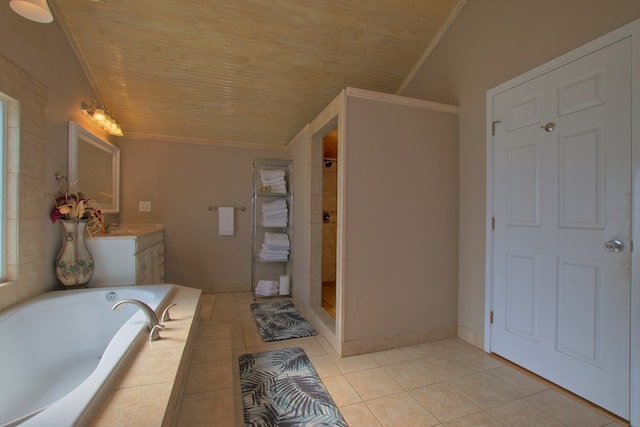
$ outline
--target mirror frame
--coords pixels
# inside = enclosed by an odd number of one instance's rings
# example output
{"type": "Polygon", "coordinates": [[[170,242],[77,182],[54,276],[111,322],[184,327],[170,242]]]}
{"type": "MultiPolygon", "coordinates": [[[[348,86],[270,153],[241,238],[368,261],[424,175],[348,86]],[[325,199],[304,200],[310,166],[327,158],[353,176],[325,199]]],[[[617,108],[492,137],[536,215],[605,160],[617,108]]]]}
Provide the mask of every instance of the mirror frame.
{"type": "Polygon", "coordinates": [[[72,184],[78,180],[78,144],[81,142],[87,143],[100,150],[105,152],[111,156],[112,181],[110,190],[106,189],[109,194],[113,195],[113,203],[94,203],[93,206],[102,210],[103,213],[108,214],[119,213],[120,199],[120,152],[119,148],[93,134],[75,122],[69,120],[68,145],[68,182],[72,184]]]}

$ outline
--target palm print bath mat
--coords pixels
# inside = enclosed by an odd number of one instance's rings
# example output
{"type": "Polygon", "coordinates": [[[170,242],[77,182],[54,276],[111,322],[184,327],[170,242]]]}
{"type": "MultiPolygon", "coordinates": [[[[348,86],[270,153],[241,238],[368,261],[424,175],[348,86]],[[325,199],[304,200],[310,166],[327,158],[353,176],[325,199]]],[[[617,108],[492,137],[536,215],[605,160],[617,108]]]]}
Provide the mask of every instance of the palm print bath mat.
{"type": "Polygon", "coordinates": [[[327,391],[310,361],[302,348],[288,348],[286,349],[240,355],[239,365],[245,425],[265,427],[270,426],[321,426],[334,427],[347,426],[346,422],[327,391]]]}
{"type": "Polygon", "coordinates": [[[317,335],[317,331],[313,327],[302,315],[297,309],[291,300],[283,300],[279,301],[264,303],[255,303],[251,304],[251,309],[260,335],[265,342],[312,336],[317,335]]]}

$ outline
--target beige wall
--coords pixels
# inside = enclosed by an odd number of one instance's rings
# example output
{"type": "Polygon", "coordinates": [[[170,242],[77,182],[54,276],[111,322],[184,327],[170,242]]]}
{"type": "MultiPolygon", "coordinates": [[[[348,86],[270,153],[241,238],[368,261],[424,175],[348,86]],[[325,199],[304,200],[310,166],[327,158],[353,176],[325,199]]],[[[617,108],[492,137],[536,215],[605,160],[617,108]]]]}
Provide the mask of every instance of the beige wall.
{"type": "Polygon", "coordinates": [[[95,96],[62,30],[56,22],[45,25],[33,23],[17,15],[10,10],[8,1],[0,2],[0,91],[16,99],[21,103],[19,164],[14,176],[18,177],[17,213],[18,226],[16,235],[18,250],[14,266],[17,270],[17,281],[0,288],[0,309],[57,286],[53,271],[53,263],[60,244],[60,224],[50,224],[48,217],[52,204],[51,198],[46,195],[55,193],[56,183],[53,177],[55,172],[67,174],[67,121],[72,120],[83,123],[79,107],[81,101],[90,102],[95,96]]]}
{"type": "Polygon", "coordinates": [[[120,140],[121,156],[121,223],[165,223],[165,277],[167,282],[199,288],[206,292],[238,290],[249,290],[251,274],[251,223],[252,163],[257,158],[287,158],[286,152],[278,151],[268,151],[152,141],[127,140],[126,136],[120,140]],[[218,236],[218,211],[208,211],[209,206],[245,206],[247,211],[235,211],[235,224],[236,232],[234,236],[218,236]],[[151,201],[151,213],[138,212],[138,201],[151,201]]]}
{"type": "MultiPolygon", "coordinates": [[[[415,341],[434,339],[435,335],[450,336],[455,333],[457,318],[457,220],[458,214],[457,183],[457,114],[436,111],[348,96],[346,114],[345,154],[341,161],[345,176],[344,201],[344,274],[343,278],[344,312],[344,343],[361,342],[376,337],[386,337],[389,341],[386,346],[392,348],[393,339],[403,335],[414,336],[415,341]]],[[[363,352],[353,346],[353,352],[363,352]]]]}
{"type": "Polygon", "coordinates": [[[503,82],[640,17],[640,3],[636,0],[541,0],[528,2],[507,0],[467,0],[466,4],[438,45],[401,94],[460,106],[460,218],[458,323],[463,327],[482,335],[484,325],[485,225],[486,175],[485,106],[486,91],[503,82]]]}
{"type": "Polygon", "coordinates": [[[291,280],[291,294],[306,307],[310,307],[311,295],[310,283],[311,279],[311,255],[312,251],[311,234],[311,225],[308,220],[311,216],[311,181],[312,167],[309,125],[306,125],[290,143],[287,151],[293,161],[294,178],[293,183],[293,205],[294,209],[293,222],[293,236],[291,240],[292,249],[291,256],[292,263],[291,280]]]}

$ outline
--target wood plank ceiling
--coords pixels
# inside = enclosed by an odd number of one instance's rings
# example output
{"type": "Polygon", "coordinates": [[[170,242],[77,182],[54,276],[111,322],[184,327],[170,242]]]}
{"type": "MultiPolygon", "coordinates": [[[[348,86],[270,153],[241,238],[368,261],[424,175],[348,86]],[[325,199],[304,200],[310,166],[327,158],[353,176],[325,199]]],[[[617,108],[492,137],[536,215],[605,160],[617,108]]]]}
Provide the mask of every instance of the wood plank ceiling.
{"type": "Polygon", "coordinates": [[[459,6],[459,0],[108,0],[50,0],[54,14],[65,30],[101,100],[121,123],[125,139],[136,139],[214,144],[281,149],[346,86],[395,93],[459,6]]]}

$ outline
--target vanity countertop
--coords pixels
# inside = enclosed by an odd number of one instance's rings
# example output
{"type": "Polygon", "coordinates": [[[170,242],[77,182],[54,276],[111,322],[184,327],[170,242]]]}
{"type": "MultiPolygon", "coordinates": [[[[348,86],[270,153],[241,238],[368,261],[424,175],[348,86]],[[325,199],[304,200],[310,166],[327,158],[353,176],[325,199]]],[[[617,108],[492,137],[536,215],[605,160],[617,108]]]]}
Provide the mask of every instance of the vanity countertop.
{"type": "Polygon", "coordinates": [[[109,232],[105,234],[94,235],[93,239],[121,239],[126,238],[130,239],[165,230],[164,224],[142,223],[137,224],[120,224],[114,229],[109,230],[109,232]]]}

